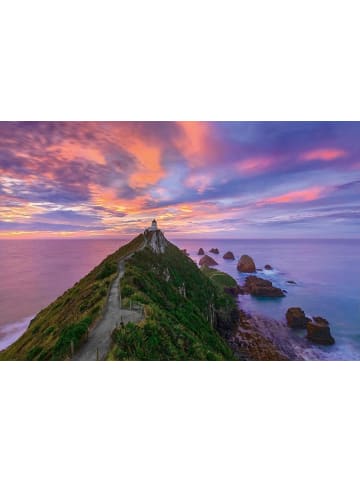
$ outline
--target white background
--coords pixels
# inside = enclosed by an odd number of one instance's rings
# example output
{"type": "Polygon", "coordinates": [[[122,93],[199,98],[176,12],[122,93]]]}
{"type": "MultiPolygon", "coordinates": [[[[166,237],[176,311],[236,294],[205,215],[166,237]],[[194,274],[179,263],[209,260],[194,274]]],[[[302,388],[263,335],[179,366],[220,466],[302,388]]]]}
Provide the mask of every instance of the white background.
{"type": "MultiPolygon", "coordinates": [[[[273,1],[198,1],[175,0],[88,1],[23,1],[0,1],[0,119],[5,120],[359,120],[359,14],[356,1],[273,1]]],[[[326,362],[286,363],[4,363],[0,363],[0,477],[7,482],[20,481],[54,482],[73,481],[226,481],[231,480],[293,482],[308,480],[353,482],[359,480],[358,453],[359,413],[359,364],[326,362]]]]}

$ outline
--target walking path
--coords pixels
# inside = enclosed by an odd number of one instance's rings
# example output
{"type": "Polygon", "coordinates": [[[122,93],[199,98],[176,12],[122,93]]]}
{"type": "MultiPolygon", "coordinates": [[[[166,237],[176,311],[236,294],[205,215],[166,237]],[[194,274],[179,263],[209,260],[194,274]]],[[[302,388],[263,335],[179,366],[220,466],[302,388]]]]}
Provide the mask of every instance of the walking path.
{"type": "Polygon", "coordinates": [[[89,334],[89,338],[81,348],[73,355],[73,360],[80,361],[87,361],[104,360],[110,348],[111,342],[111,335],[114,329],[121,323],[126,324],[130,322],[138,322],[143,318],[142,311],[130,310],[121,308],[121,296],[120,281],[125,271],[125,259],[119,262],[119,272],[111,287],[104,316],[92,329],[89,334]]]}

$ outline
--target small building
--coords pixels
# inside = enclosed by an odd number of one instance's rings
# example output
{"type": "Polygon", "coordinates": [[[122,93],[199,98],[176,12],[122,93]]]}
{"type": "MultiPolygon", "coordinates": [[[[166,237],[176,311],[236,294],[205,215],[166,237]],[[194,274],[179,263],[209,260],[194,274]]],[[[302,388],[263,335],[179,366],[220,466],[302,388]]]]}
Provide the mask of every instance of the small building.
{"type": "Polygon", "coordinates": [[[155,219],[152,222],[151,227],[149,227],[149,231],[154,231],[158,230],[157,223],[155,219]]]}

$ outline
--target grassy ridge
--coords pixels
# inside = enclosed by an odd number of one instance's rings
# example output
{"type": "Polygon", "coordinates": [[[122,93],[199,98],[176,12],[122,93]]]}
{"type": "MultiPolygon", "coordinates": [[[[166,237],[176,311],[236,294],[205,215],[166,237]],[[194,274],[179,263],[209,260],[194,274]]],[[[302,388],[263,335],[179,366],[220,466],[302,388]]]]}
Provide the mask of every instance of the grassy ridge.
{"type": "Polygon", "coordinates": [[[229,348],[211,324],[216,324],[216,314],[228,315],[236,307],[233,299],[215,286],[211,280],[185,255],[174,245],[169,244],[164,254],[158,256],[148,248],[136,253],[127,263],[124,277],[121,282],[122,299],[125,304],[130,300],[134,303],[142,303],[145,308],[145,321],[138,324],[129,324],[114,331],[112,348],[108,356],[109,360],[232,360],[233,356],[229,348]]]}
{"type": "Polygon", "coordinates": [[[204,274],[220,289],[222,290],[225,288],[233,288],[237,286],[237,284],[236,280],[226,273],[217,270],[206,266],[203,266],[201,269],[204,274]]]}
{"type": "Polygon", "coordinates": [[[139,235],[107,258],[71,288],[40,312],[31,322],[26,332],[14,343],[0,353],[0,360],[61,360],[69,358],[72,344],[76,348],[86,336],[89,327],[100,317],[105,306],[110,286],[116,276],[119,260],[140,247],[144,240],[143,235],[139,235]]]}

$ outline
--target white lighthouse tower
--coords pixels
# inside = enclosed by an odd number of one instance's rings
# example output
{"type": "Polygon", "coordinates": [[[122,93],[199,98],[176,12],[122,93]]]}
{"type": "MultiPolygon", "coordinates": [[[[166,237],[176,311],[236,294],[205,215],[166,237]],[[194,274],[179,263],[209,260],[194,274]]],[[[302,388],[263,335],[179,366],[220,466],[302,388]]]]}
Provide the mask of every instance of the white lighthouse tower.
{"type": "Polygon", "coordinates": [[[154,219],[152,222],[151,227],[149,227],[149,231],[157,231],[158,229],[156,220],[154,219]]]}

